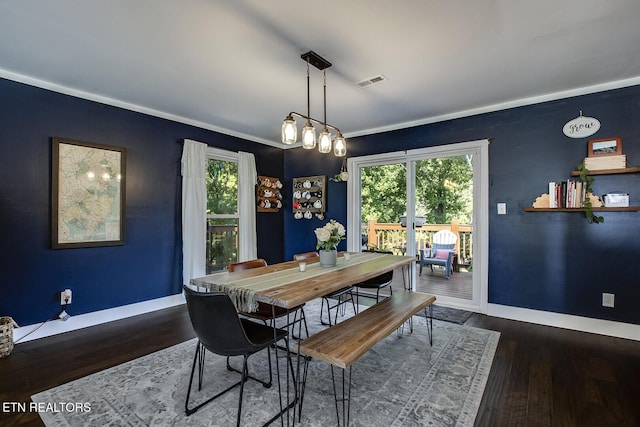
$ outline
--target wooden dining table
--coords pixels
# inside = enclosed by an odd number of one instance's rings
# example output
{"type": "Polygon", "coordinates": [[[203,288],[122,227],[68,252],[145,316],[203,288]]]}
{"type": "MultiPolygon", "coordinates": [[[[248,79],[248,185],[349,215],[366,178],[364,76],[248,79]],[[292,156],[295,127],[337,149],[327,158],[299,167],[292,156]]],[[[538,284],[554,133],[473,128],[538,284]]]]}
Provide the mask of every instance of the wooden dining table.
{"type": "MultiPolygon", "coordinates": [[[[350,285],[354,285],[394,269],[414,264],[416,257],[363,252],[350,254],[349,259],[345,259],[344,254],[339,254],[336,267],[321,267],[317,260],[306,260],[306,271],[300,271],[298,261],[290,261],[241,271],[217,273],[198,278],[191,279],[191,284],[212,291],[220,291],[228,293],[239,311],[250,312],[255,310],[257,301],[290,309],[350,285]]],[[[410,287],[413,274],[409,269],[407,281],[410,287]]]]}
{"type": "MultiPolygon", "coordinates": [[[[337,265],[330,267],[321,266],[318,260],[305,260],[305,268],[302,272],[298,261],[292,261],[239,271],[217,273],[198,278],[191,279],[191,285],[211,291],[221,291],[228,294],[239,312],[251,312],[256,310],[258,301],[291,310],[303,304],[348,286],[357,284],[400,267],[405,274],[404,266],[415,266],[415,257],[376,253],[363,252],[361,253],[350,253],[346,258],[343,252],[338,256],[337,265]]],[[[264,425],[270,424],[296,406],[300,392],[300,355],[297,351],[298,373],[295,380],[295,397],[290,401],[289,372],[287,368],[287,403],[284,407],[281,400],[280,412],[264,425]]],[[[295,425],[297,410],[293,409],[293,417],[287,416],[286,425],[295,425]]],[[[410,290],[414,273],[409,267],[406,282],[410,290]]],[[[280,372],[276,363],[278,382],[280,388],[280,372]]],[[[289,359],[290,349],[287,345],[286,352],[289,359]]],[[[278,348],[276,345],[276,361],[278,348]]]]}

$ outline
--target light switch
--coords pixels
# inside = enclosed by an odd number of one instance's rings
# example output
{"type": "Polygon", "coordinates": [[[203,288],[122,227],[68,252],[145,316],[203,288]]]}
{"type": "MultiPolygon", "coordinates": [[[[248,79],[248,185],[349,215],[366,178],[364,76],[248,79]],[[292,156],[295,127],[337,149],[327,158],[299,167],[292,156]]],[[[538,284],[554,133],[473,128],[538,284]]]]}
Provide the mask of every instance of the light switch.
{"type": "Polygon", "coordinates": [[[497,206],[497,214],[500,215],[505,215],[506,213],[506,203],[498,203],[497,206]]]}

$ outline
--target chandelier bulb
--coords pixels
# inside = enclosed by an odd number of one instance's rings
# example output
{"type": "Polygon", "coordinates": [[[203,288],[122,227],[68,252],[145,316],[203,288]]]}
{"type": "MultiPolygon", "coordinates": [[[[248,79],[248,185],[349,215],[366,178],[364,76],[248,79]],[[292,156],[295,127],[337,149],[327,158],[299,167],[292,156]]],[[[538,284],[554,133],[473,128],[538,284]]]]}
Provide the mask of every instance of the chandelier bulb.
{"type": "Polygon", "coordinates": [[[327,128],[325,127],[321,132],[319,136],[318,148],[320,153],[327,153],[331,152],[331,148],[332,144],[331,139],[331,135],[327,128]]]}
{"type": "Polygon", "coordinates": [[[291,115],[288,115],[284,120],[282,125],[282,129],[281,138],[283,144],[290,145],[295,143],[297,139],[297,126],[295,121],[291,115]]]}
{"type": "Polygon", "coordinates": [[[346,142],[344,138],[340,132],[339,131],[334,141],[334,155],[337,157],[342,157],[346,156],[346,142]]]}
{"type": "Polygon", "coordinates": [[[308,120],[306,125],[302,128],[302,145],[304,149],[314,149],[316,146],[316,136],[315,129],[309,120],[308,120]]]}

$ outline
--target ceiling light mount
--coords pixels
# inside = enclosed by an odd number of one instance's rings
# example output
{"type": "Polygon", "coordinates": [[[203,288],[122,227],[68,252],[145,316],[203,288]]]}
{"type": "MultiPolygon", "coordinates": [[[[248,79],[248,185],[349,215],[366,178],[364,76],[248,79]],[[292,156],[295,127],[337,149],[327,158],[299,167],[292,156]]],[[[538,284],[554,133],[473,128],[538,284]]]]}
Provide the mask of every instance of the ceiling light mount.
{"type": "Polygon", "coordinates": [[[308,52],[301,55],[301,59],[313,66],[319,70],[324,70],[332,66],[332,64],[323,58],[313,51],[308,52]]]}
{"type": "Polygon", "coordinates": [[[297,127],[294,116],[301,117],[307,121],[302,131],[302,146],[306,149],[312,149],[316,147],[316,134],[312,122],[323,126],[319,139],[318,148],[321,153],[329,153],[333,142],[333,151],[335,156],[340,157],[346,156],[346,142],[340,130],[336,127],[328,123],[326,117],[326,71],[332,64],[312,51],[300,55],[307,64],[307,115],[295,112],[290,112],[284,120],[282,124],[282,142],[288,145],[296,143],[297,139],[297,127]],[[323,71],[324,82],[323,86],[324,94],[324,120],[322,121],[314,118],[310,116],[310,79],[309,66],[312,65],[319,70],[323,71]],[[332,136],[329,127],[336,132],[336,137],[332,140],[332,136]]]}

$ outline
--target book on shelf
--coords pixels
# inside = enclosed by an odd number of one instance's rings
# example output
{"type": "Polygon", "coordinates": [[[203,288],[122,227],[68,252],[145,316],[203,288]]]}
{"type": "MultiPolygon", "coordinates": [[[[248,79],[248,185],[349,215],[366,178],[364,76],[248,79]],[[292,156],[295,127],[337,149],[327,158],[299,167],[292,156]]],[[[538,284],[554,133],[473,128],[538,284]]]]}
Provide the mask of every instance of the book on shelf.
{"type": "Polygon", "coordinates": [[[583,208],[586,195],[586,186],[584,186],[582,181],[578,181],[566,180],[559,183],[555,182],[549,182],[548,186],[549,196],[549,208],[583,208]]]}

